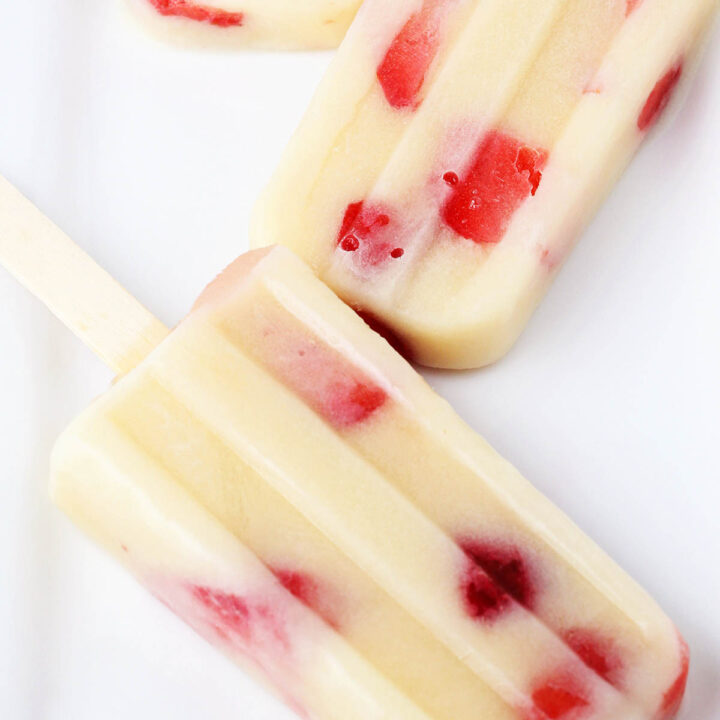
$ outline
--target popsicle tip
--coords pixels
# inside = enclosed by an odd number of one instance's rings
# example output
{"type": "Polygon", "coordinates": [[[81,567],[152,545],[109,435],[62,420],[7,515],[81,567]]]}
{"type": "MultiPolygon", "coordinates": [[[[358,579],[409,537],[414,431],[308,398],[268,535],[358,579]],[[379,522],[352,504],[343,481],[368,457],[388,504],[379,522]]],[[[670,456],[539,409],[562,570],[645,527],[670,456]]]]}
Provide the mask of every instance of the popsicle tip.
{"type": "Polygon", "coordinates": [[[235,287],[246,279],[257,265],[265,258],[273,253],[290,252],[279,246],[269,246],[249,251],[239,256],[218,274],[203,290],[193,305],[191,313],[203,307],[213,305],[224,297],[235,287]]]}

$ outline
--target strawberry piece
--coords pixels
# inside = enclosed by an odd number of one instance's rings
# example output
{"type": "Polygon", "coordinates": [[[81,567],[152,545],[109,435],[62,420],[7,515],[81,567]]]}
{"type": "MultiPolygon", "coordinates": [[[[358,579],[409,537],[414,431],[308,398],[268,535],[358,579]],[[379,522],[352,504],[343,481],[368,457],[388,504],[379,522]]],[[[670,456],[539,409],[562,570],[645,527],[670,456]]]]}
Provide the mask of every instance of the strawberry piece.
{"type": "Polygon", "coordinates": [[[353,260],[356,267],[366,269],[378,266],[392,259],[400,259],[404,254],[404,249],[399,247],[389,212],[378,205],[368,205],[362,201],[348,204],[336,240],[338,247],[343,251],[354,254],[353,260]]]}
{"type": "Polygon", "coordinates": [[[247,652],[252,652],[253,647],[264,647],[271,637],[271,642],[286,650],[289,650],[289,640],[284,625],[269,606],[263,603],[251,603],[246,598],[220,590],[203,586],[193,586],[191,590],[192,596],[213,615],[210,623],[220,638],[228,640],[234,638],[239,639],[247,652]]]}
{"type": "Polygon", "coordinates": [[[679,61],[658,81],[649,96],[638,118],[637,123],[638,129],[642,132],[647,131],[651,126],[655,124],[664,110],[667,106],[682,75],[683,69],[683,62],[679,61]]]}
{"type": "Polygon", "coordinates": [[[346,429],[368,420],[388,401],[387,392],[340,353],[303,329],[298,327],[269,325],[263,332],[263,360],[284,384],[294,392],[335,428],[346,429]]]}
{"type": "Polygon", "coordinates": [[[507,544],[468,540],[462,540],[460,545],[470,561],[464,572],[461,582],[461,591],[466,610],[471,617],[484,621],[493,621],[512,608],[511,599],[527,607],[532,607],[537,591],[528,569],[528,563],[517,548],[507,544]]]}
{"type": "Polygon", "coordinates": [[[578,719],[587,714],[583,711],[590,709],[590,702],[570,678],[560,675],[547,681],[532,693],[532,701],[536,709],[540,711],[544,717],[550,720],[578,719]]]}
{"type": "Polygon", "coordinates": [[[461,591],[466,612],[471,618],[485,622],[493,622],[506,612],[511,609],[510,596],[471,560],[466,569],[461,582],[461,591]]]}
{"type": "Polygon", "coordinates": [[[680,636],[680,670],[674,682],[664,695],[659,717],[659,720],[672,720],[678,713],[684,697],[689,673],[689,649],[684,639],[680,636]]]}
{"type": "Polygon", "coordinates": [[[602,636],[594,630],[583,628],[575,628],[564,633],[564,640],[568,645],[583,661],[586,665],[611,685],[619,689],[623,689],[624,664],[611,640],[602,636]]]}
{"type": "Polygon", "coordinates": [[[493,244],[500,242],[514,214],[528,197],[535,195],[542,180],[542,171],[546,164],[548,156],[545,150],[533,148],[506,134],[498,131],[491,131],[486,134],[478,145],[469,168],[463,177],[457,182],[455,173],[448,172],[442,177],[453,189],[442,211],[443,221],[458,234],[477,243],[493,244]]]}
{"type": "Polygon", "coordinates": [[[244,22],[244,14],[239,12],[232,12],[194,3],[189,0],[148,0],[158,13],[164,16],[180,17],[190,20],[207,23],[222,28],[243,26],[244,22]]]}
{"type": "Polygon", "coordinates": [[[285,589],[315,612],[331,626],[335,629],[339,629],[339,614],[335,598],[331,597],[332,591],[326,587],[316,578],[309,574],[295,570],[279,569],[273,569],[273,572],[285,589]]]}
{"type": "Polygon", "coordinates": [[[420,10],[412,15],[393,40],[377,71],[377,77],[388,102],[393,108],[400,109],[417,107],[420,94],[430,67],[436,55],[440,43],[441,29],[437,20],[436,6],[437,2],[426,0],[420,10]]]}

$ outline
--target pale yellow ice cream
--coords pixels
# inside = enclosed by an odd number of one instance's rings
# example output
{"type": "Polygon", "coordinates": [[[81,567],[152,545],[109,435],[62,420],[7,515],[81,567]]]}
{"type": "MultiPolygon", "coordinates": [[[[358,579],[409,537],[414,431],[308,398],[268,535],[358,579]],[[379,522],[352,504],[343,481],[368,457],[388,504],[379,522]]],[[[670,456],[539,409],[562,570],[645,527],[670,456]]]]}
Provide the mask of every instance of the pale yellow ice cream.
{"type": "Polygon", "coordinates": [[[687,652],[673,625],[646,594],[568,520],[460,420],[409,365],[288,250],[277,248],[244,255],[204,292],[192,313],[134,370],[120,380],[65,432],[57,444],[52,463],[52,497],[80,526],[125,563],[152,592],[226,653],[258,670],[301,715],[319,720],[358,718],[458,720],[664,720],[672,716],[684,692],[687,652]]]}

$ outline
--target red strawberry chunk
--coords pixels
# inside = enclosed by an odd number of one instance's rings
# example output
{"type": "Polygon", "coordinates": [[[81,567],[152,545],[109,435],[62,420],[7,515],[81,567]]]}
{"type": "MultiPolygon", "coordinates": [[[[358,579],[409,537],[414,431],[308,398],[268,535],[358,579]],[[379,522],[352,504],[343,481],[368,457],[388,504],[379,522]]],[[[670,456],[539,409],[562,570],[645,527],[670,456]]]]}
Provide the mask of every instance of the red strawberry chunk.
{"type": "Polygon", "coordinates": [[[574,628],[564,633],[564,640],[568,645],[583,661],[588,667],[609,683],[619,689],[623,689],[624,664],[611,640],[602,636],[595,630],[583,628],[574,628]]]}
{"type": "Polygon", "coordinates": [[[683,69],[683,61],[679,61],[676,65],[671,68],[656,84],[649,96],[637,120],[637,126],[641,132],[648,130],[651,126],[655,124],[664,110],[667,106],[682,75],[683,69]]]}
{"type": "Polygon", "coordinates": [[[463,574],[460,587],[464,605],[468,614],[473,618],[484,621],[493,621],[512,608],[511,599],[527,607],[532,607],[537,591],[526,560],[516,547],[503,543],[469,540],[462,540],[460,545],[470,561],[463,574]]]}
{"type": "Polygon", "coordinates": [[[286,590],[314,611],[332,627],[338,630],[339,626],[339,610],[337,606],[337,598],[332,596],[332,590],[324,585],[320,580],[307,573],[295,570],[279,569],[272,569],[275,575],[286,590]]]}
{"type": "Polygon", "coordinates": [[[370,419],[388,400],[388,394],[365,373],[338,351],[313,336],[304,328],[282,323],[271,323],[263,331],[263,341],[260,350],[262,359],[280,380],[329,423],[340,429],[346,429],[370,419]]]}
{"type": "Polygon", "coordinates": [[[443,221],[458,234],[477,243],[493,244],[500,242],[514,214],[528,197],[535,195],[542,180],[542,171],[549,157],[546,151],[528,146],[515,138],[499,131],[491,131],[486,134],[478,145],[468,171],[456,181],[456,174],[448,170],[443,177],[452,190],[442,212],[443,221]]]}
{"type": "Polygon", "coordinates": [[[232,12],[194,3],[190,0],[148,0],[159,13],[164,16],[180,17],[199,22],[204,22],[222,28],[243,26],[244,21],[244,14],[239,12],[232,12]]]}
{"type": "Polygon", "coordinates": [[[680,709],[685,693],[689,671],[689,649],[682,636],[680,639],[680,669],[676,679],[664,695],[659,717],[659,720],[671,720],[676,716],[680,709]]]}
{"type": "Polygon", "coordinates": [[[228,641],[232,639],[240,640],[246,651],[252,653],[254,649],[260,650],[271,645],[288,650],[290,642],[284,623],[266,603],[250,602],[247,598],[220,590],[203,586],[193,586],[191,589],[192,595],[212,616],[210,623],[220,637],[228,641]]]}
{"type": "Polygon", "coordinates": [[[397,229],[393,223],[389,211],[378,205],[369,205],[361,201],[348,204],[336,241],[339,249],[348,253],[354,253],[353,264],[359,268],[366,269],[378,266],[390,260],[399,260],[404,254],[404,249],[398,245],[396,234],[397,229]]]}
{"type": "Polygon", "coordinates": [[[590,706],[590,702],[584,697],[583,693],[566,678],[558,677],[548,681],[533,692],[532,699],[534,706],[549,720],[573,719],[582,717],[590,706]]]}
{"type": "Polygon", "coordinates": [[[419,98],[431,65],[437,54],[443,29],[441,13],[448,0],[425,0],[421,9],[412,15],[393,40],[377,71],[377,77],[389,104],[396,109],[415,108],[419,103],[419,98]]]}

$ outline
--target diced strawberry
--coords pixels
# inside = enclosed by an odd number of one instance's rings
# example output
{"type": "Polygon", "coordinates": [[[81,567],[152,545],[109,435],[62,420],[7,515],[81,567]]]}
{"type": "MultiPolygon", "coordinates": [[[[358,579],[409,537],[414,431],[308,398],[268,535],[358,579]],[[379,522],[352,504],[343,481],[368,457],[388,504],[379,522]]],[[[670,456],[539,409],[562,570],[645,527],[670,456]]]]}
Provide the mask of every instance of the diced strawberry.
{"type": "Polygon", "coordinates": [[[609,683],[619,689],[623,689],[624,664],[611,640],[603,636],[595,630],[584,628],[574,628],[564,633],[563,637],[568,646],[579,656],[588,667],[609,683]]]}
{"type": "Polygon", "coordinates": [[[289,640],[284,625],[270,607],[263,603],[252,603],[241,596],[205,586],[194,586],[190,589],[194,598],[212,614],[210,622],[217,634],[223,637],[240,640],[246,652],[251,652],[254,645],[267,644],[269,638],[285,650],[289,649],[289,640]]]}
{"type": "Polygon", "coordinates": [[[148,0],[161,15],[179,17],[199,22],[204,22],[222,28],[243,26],[244,21],[244,14],[240,12],[233,12],[194,3],[190,0],[148,0]]]}
{"type": "Polygon", "coordinates": [[[629,16],[644,0],[627,0],[626,11],[626,16],[629,16]]]}
{"type": "Polygon", "coordinates": [[[537,589],[531,575],[528,562],[514,545],[498,542],[463,540],[460,546],[476,565],[480,567],[499,585],[518,602],[527,607],[531,607],[535,598],[537,589]]]}
{"type": "Polygon", "coordinates": [[[338,630],[339,626],[339,613],[337,605],[337,599],[330,588],[324,586],[320,580],[306,573],[294,570],[280,569],[273,569],[274,573],[282,585],[294,596],[314,611],[332,627],[338,630]]]}
{"type": "Polygon", "coordinates": [[[683,61],[679,61],[658,81],[649,96],[637,120],[637,126],[641,132],[648,130],[658,119],[668,104],[679,81],[682,75],[683,69],[683,61]]]}
{"type": "Polygon", "coordinates": [[[497,131],[491,131],[486,134],[478,145],[469,167],[464,176],[455,182],[456,173],[447,172],[443,177],[453,189],[441,212],[444,222],[458,234],[479,243],[491,244],[500,242],[514,214],[526,199],[535,194],[542,180],[542,171],[549,157],[546,151],[528,146],[510,135],[497,131]]]}
{"type": "Polygon", "coordinates": [[[387,396],[383,389],[369,382],[356,381],[348,384],[340,383],[335,386],[335,392],[326,401],[326,413],[338,424],[345,426],[357,424],[365,420],[369,417],[385,403],[387,396]]]}
{"type": "Polygon", "coordinates": [[[234,655],[241,654],[257,668],[277,690],[288,706],[304,718],[308,718],[297,676],[297,645],[304,636],[295,624],[296,613],[292,612],[294,601],[286,598],[270,583],[250,591],[241,593],[203,584],[180,582],[173,578],[155,577],[147,582],[157,598],[207,640],[234,655]]]}
{"type": "Polygon", "coordinates": [[[532,693],[532,701],[536,709],[542,713],[542,717],[551,720],[579,720],[586,715],[591,706],[590,702],[580,685],[571,675],[564,673],[559,673],[538,686],[532,693]]]}
{"type": "Polygon", "coordinates": [[[672,720],[679,711],[684,697],[686,688],[689,671],[689,649],[684,639],[680,636],[680,669],[676,679],[664,695],[662,704],[658,720],[672,720]]]}
{"type": "Polygon", "coordinates": [[[378,266],[392,259],[401,259],[405,250],[397,244],[396,228],[392,226],[390,211],[377,205],[368,205],[362,201],[348,204],[336,241],[340,250],[350,253],[354,253],[353,262],[356,267],[365,269],[378,266]]]}
{"type": "Polygon", "coordinates": [[[346,234],[340,242],[339,245],[341,249],[347,252],[353,252],[358,249],[360,244],[359,240],[356,235],[350,234],[346,234]]]}
{"type": "Polygon", "coordinates": [[[274,321],[263,330],[263,341],[259,349],[262,359],[284,384],[294,392],[328,422],[339,429],[345,429],[366,421],[378,411],[388,400],[387,392],[337,350],[324,343],[303,327],[274,321]]]}
{"type": "Polygon", "coordinates": [[[438,51],[442,29],[438,20],[438,7],[447,0],[425,0],[421,9],[412,15],[393,40],[377,71],[377,77],[389,104],[393,107],[399,109],[416,107],[429,69],[438,51]]]}
{"type": "Polygon", "coordinates": [[[350,203],[346,208],[340,230],[338,234],[337,241],[338,245],[341,245],[348,235],[352,233],[355,223],[362,211],[364,205],[363,201],[358,201],[360,202],[350,203]]]}
{"type": "Polygon", "coordinates": [[[508,593],[471,560],[470,560],[463,574],[460,587],[465,610],[471,618],[485,622],[493,622],[511,608],[511,599],[508,593]]]}
{"type": "Polygon", "coordinates": [[[192,588],[192,593],[195,599],[201,602],[215,617],[215,623],[226,632],[236,633],[247,639],[250,634],[250,613],[247,602],[242,597],[205,587],[197,586],[192,588]]]}
{"type": "Polygon", "coordinates": [[[507,544],[470,540],[460,540],[460,545],[470,560],[461,580],[461,591],[467,612],[474,618],[485,621],[494,621],[507,610],[511,609],[511,599],[527,607],[532,607],[537,591],[529,570],[527,561],[516,547],[507,544]]]}

